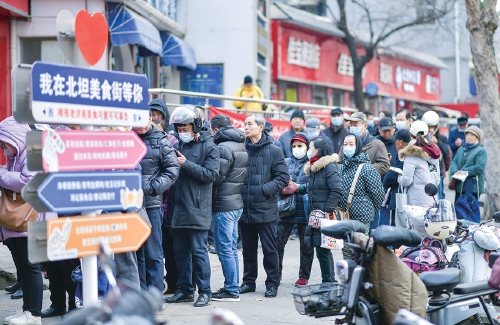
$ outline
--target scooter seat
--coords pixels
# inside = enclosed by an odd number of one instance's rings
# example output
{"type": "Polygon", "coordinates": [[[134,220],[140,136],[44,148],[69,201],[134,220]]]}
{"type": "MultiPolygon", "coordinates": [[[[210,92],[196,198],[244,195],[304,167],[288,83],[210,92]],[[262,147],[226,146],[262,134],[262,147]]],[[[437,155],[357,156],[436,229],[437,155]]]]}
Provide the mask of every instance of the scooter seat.
{"type": "Polygon", "coordinates": [[[453,293],[456,294],[467,294],[481,291],[490,290],[492,290],[491,289],[488,284],[488,280],[480,280],[482,281],[477,281],[469,283],[461,284],[453,288],[453,293]]]}
{"type": "Polygon", "coordinates": [[[424,283],[428,291],[440,291],[446,289],[451,288],[457,285],[460,281],[460,271],[456,268],[449,268],[445,269],[431,272],[427,272],[421,273],[419,277],[424,283]]]}
{"type": "Polygon", "coordinates": [[[418,246],[421,242],[421,238],[418,234],[411,230],[407,229],[398,228],[391,226],[386,225],[382,225],[372,231],[371,234],[376,244],[386,247],[392,246],[395,247],[399,247],[403,245],[410,247],[418,246]]]}
{"type": "Polygon", "coordinates": [[[321,233],[327,236],[334,237],[332,238],[347,240],[347,235],[353,232],[357,232],[364,233],[366,232],[366,228],[364,224],[358,221],[354,220],[343,220],[331,226],[321,228],[321,233]]]}

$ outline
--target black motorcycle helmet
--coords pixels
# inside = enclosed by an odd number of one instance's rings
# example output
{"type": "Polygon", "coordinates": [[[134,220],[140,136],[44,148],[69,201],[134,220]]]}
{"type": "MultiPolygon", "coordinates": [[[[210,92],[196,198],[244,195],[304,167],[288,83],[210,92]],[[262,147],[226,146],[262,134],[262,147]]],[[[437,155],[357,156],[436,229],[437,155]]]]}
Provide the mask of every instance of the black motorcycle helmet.
{"type": "Polygon", "coordinates": [[[177,125],[185,125],[189,124],[193,125],[193,132],[196,134],[200,133],[202,126],[202,121],[200,115],[198,111],[195,107],[187,106],[178,106],[173,112],[170,117],[169,123],[174,126],[176,133],[177,131],[177,125]]]}

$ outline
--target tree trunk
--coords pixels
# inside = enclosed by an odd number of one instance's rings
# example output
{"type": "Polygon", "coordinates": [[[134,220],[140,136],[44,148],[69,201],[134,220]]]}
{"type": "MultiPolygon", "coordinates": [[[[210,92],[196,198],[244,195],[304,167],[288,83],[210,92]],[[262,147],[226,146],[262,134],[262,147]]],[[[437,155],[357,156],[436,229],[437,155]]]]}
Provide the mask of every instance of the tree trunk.
{"type": "Polygon", "coordinates": [[[362,67],[359,71],[355,68],[354,75],[354,96],[356,108],[360,111],[363,112],[365,111],[365,105],[363,89],[362,78],[362,67]]]}
{"type": "Polygon", "coordinates": [[[466,26],[470,33],[470,41],[473,63],[475,67],[475,81],[477,89],[478,104],[480,109],[481,127],[484,135],[483,146],[486,150],[488,155],[487,167],[485,172],[486,178],[486,200],[483,218],[490,218],[494,212],[500,210],[500,170],[497,159],[500,155],[500,101],[499,96],[498,73],[493,42],[493,36],[498,26],[498,18],[496,14],[496,8],[497,0],[465,0],[468,18],[466,26]]]}

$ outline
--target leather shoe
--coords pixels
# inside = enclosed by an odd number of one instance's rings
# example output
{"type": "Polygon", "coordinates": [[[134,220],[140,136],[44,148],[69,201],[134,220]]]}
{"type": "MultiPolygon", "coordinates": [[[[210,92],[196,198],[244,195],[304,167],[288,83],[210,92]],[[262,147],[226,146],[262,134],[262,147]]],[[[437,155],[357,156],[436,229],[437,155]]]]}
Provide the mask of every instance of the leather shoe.
{"type": "Polygon", "coordinates": [[[23,298],[23,292],[22,288],[21,288],[16,291],[16,292],[11,295],[11,299],[19,299],[23,298]]]}
{"type": "Polygon", "coordinates": [[[64,309],[58,309],[50,307],[50,308],[47,309],[41,312],[41,318],[45,318],[59,316],[63,316],[66,312],[66,310],[64,309]]]}
{"type": "Polygon", "coordinates": [[[271,287],[267,288],[267,289],[265,293],[265,297],[272,298],[276,297],[277,295],[278,288],[276,287],[271,287]]]}
{"type": "Polygon", "coordinates": [[[200,294],[198,298],[194,304],[194,307],[204,307],[210,305],[211,299],[211,298],[209,295],[205,294],[200,294]]]}
{"type": "Polygon", "coordinates": [[[255,287],[250,287],[250,286],[246,284],[242,284],[239,289],[240,294],[246,294],[244,293],[254,292],[256,291],[255,287]]]}
{"type": "Polygon", "coordinates": [[[179,291],[178,292],[173,295],[173,296],[167,298],[166,297],[164,301],[167,303],[174,303],[189,302],[193,302],[194,300],[194,295],[192,294],[186,294],[179,291]]]}
{"type": "Polygon", "coordinates": [[[5,287],[5,291],[10,294],[12,294],[14,293],[21,288],[21,283],[19,282],[17,282],[9,286],[5,287]]]}

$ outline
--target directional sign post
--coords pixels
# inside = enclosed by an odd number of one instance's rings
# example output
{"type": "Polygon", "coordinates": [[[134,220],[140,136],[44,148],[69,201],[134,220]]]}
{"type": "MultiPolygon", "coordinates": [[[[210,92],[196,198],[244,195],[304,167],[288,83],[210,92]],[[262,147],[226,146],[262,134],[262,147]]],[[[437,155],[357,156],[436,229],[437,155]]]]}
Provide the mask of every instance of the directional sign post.
{"type": "Polygon", "coordinates": [[[26,114],[24,106],[16,107],[14,114],[16,120],[29,123],[35,122],[53,124],[104,125],[109,126],[133,126],[142,127],[147,125],[149,119],[148,94],[148,79],[143,75],[112,71],[93,70],[69,66],[35,62],[31,70],[30,95],[30,114],[26,114]]]}
{"type": "Polygon", "coordinates": [[[141,171],[131,170],[133,171],[93,172],[78,172],[38,174],[22,189],[22,197],[39,212],[50,211],[65,214],[85,212],[93,212],[101,210],[108,211],[123,211],[129,208],[141,208],[143,203],[142,176],[141,171]]]}
{"type": "Polygon", "coordinates": [[[149,225],[136,213],[128,213],[126,214],[116,214],[102,215],[94,218],[82,217],[60,218],[47,221],[47,255],[49,260],[52,261],[98,255],[100,241],[104,237],[110,245],[111,250],[115,253],[119,253],[133,251],[137,251],[150,235],[151,229],[149,225]]]}
{"type": "Polygon", "coordinates": [[[137,166],[147,152],[147,147],[135,132],[107,131],[106,132],[77,130],[73,131],[62,131],[48,130],[41,132],[37,131],[29,132],[27,136],[28,166],[29,170],[44,170],[45,172],[98,170],[133,169],[137,166]]]}

